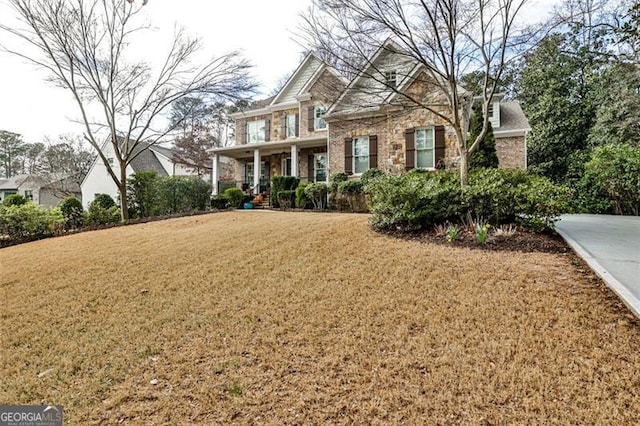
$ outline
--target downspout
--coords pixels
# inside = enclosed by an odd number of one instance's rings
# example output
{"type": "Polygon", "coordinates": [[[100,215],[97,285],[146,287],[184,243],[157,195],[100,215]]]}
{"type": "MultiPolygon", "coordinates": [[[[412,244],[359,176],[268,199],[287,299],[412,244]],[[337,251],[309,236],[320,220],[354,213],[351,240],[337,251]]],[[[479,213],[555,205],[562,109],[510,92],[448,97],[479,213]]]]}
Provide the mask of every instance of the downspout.
{"type": "Polygon", "coordinates": [[[528,157],[527,142],[528,130],[525,130],[524,135],[524,165],[525,171],[528,167],[528,157]]]}

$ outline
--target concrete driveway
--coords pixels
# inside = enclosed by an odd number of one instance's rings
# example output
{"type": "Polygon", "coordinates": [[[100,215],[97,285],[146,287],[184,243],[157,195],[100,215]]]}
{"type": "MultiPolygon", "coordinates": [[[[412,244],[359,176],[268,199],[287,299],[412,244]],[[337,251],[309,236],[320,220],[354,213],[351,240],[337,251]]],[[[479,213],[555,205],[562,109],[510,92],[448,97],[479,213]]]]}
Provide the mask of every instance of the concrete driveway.
{"type": "Polygon", "coordinates": [[[601,215],[563,215],[556,225],[556,230],[589,265],[623,300],[634,313],[640,317],[640,217],[601,215]]]}

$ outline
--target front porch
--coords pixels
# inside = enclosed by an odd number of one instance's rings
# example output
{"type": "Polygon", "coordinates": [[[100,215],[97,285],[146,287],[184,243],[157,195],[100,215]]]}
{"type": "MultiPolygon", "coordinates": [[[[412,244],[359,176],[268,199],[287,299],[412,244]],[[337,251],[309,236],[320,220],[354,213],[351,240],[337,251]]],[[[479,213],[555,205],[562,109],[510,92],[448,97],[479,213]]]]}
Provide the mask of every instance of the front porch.
{"type": "Polygon", "coordinates": [[[273,176],[281,175],[296,176],[303,182],[326,182],[328,177],[328,168],[327,143],[325,138],[310,138],[291,141],[269,142],[246,144],[229,147],[219,148],[212,150],[213,158],[213,196],[223,194],[226,189],[232,187],[237,187],[248,193],[255,195],[259,194],[268,195],[270,191],[270,183],[273,176]],[[234,180],[225,179],[221,180],[221,162],[223,157],[231,160],[235,166],[234,180]]]}

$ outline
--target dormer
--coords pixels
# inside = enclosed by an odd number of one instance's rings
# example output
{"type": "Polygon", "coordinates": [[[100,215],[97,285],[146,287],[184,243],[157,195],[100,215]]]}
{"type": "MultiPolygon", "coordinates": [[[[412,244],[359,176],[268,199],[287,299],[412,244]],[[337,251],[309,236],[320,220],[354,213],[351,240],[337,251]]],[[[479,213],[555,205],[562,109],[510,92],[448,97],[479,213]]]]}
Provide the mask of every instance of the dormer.
{"type": "MultiPolygon", "coordinates": [[[[500,128],[501,124],[501,117],[500,104],[504,97],[504,93],[498,93],[493,96],[488,106],[488,118],[494,130],[500,128]]],[[[475,102],[482,102],[482,97],[478,96],[474,98],[475,102]]]]}

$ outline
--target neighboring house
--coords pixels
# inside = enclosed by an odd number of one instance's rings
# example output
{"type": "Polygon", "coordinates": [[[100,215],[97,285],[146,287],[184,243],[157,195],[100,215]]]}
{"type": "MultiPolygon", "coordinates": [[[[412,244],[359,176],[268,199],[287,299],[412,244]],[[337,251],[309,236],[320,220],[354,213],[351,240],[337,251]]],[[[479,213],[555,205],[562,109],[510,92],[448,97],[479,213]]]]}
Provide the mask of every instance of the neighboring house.
{"type": "Polygon", "coordinates": [[[0,180],[0,202],[6,198],[9,194],[19,194],[30,200],[44,207],[49,208],[57,206],[61,200],[69,196],[73,196],[79,199],[81,198],[80,186],[77,178],[71,177],[30,175],[26,174],[22,174],[14,176],[10,179],[0,180]]]}
{"type": "MultiPolygon", "coordinates": [[[[236,124],[236,146],[213,149],[213,182],[220,182],[221,164],[224,158],[236,160],[237,165],[235,178],[233,184],[251,189],[255,192],[262,192],[266,190],[273,175],[291,175],[298,176],[304,181],[326,181],[328,174],[327,125],[322,116],[347,85],[347,81],[334,69],[323,62],[311,52],[305,58],[280,91],[274,97],[253,103],[251,108],[231,115],[236,124]]],[[[214,185],[214,195],[222,189],[222,185],[214,185]]]]}
{"type": "MultiPolygon", "coordinates": [[[[234,147],[214,149],[214,182],[220,181],[215,169],[222,156],[239,160],[241,174],[236,175],[236,180],[256,192],[266,190],[271,176],[278,174],[299,176],[303,181],[326,181],[329,175],[341,172],[356,177],[372,167],[395,174],[414,169],[456,168],[459,160],[454,130],[439,116],[423,108],[408,105],[407,98],[418,99],[446,115],[450,115],[444,95],[437,89],[422,67],[389,40],[370,59],[368,68],[347,85],[334,69],[325,64],[313,54],[309,54],[284,87],[274,98],[254,103],[251,109],[235,114],[237,139],[234,147]],[[254,172],[259,166],[261,171],[259,176],[254,172]]],[[[518,103],[514,101],[505,102],[502,95],[495,95],[489,110],[500,168],[526,167],[526,135],[531,129],[518,103]]],[[[465,116],[469,118],[472,100],[469,95],[465,116]]],[[[214,184],[214,195],[219,188],[214,184]]]]}
{"type": "MultiPolygon", "coordinates": [[[[139,172],[148,171],[154,171],[161,176],[197,176],[196,168],[178,162],[172,149],[155,145],[146,145],[140,144],[138,154],[127,167],[127,177],[139,172]]],[[[86,209],[93,200],[97,194],[108,194],[118,201],[120,193],[115,183],[109,174],[105,165],[100,156],[97,155],[81,185],[82,200],[86,209]]],[[[111,145],[107,144],[104,148],[105,154],[114,173],[119,176],[120,168],[111,145]]]]}

